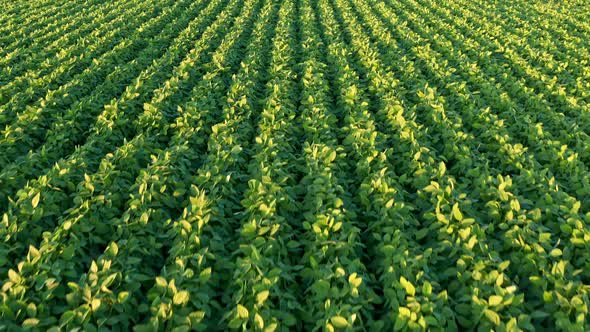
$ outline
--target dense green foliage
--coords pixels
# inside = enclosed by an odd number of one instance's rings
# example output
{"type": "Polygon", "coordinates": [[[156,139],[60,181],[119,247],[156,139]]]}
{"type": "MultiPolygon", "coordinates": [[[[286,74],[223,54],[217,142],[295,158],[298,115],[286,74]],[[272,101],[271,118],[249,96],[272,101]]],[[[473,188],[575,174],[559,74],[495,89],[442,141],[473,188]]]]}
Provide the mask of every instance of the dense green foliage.
{"type": "Polygon", "coordinates": [[[162,331],[213,330],[304,331],[376,330],[590,331],[590,5],[589,1],[381,0],[40,0],[0,0],[0,332],[24,329],[60,331],[162,331]]]}

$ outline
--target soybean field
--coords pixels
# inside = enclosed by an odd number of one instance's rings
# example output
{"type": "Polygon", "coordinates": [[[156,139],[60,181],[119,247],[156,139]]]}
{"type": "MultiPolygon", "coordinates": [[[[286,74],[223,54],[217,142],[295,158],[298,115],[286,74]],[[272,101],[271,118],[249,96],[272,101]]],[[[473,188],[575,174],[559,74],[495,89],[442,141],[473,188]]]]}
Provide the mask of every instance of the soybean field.
{"type": "Polygon", "coordinates": [[[228,331],[590,331],[590,2],[583,0],[147,0],[0,0],[0,331],[228,331]]]}

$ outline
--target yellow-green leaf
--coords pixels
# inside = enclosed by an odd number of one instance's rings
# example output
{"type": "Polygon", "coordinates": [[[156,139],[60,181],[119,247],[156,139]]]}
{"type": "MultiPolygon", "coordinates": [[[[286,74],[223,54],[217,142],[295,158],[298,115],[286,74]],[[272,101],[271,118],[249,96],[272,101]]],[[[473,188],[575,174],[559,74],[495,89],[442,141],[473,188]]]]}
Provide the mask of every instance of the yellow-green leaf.
{"type": "Polygon", "coordinates": [[[405,290],[408,295],[413,296],[415,295],[415,288],[405,277],[401,276],[400,278],[400,282],[402,286],[405,290]]]}
{"type": "Polygon", "coordinates": [[[200,272],[199,277],[199,281],[204,284],[205,283],[210,279],[212,269],[210,268],[212,267],[209,267],[200,272]]]}
{"type": "Polygon", "coordinates": [[[31,203],[33,208],[36,208],[38,205],[40,201],[40,197],[41,193],[39,191],[32,199],[31,203]]]}
{"type": "Polygon", "coordinates": [[[338,315],[337,316],[333,316],[330,320],[333,325],[338,328],[345,328],[349,326],[349,324],[347,320],[343,317],[338,315]]]}
{"type": "Polygon", "coordinates": [[[182,305],[186,304],[189,300],[189,298],[190,296],[188,291],[184,290],[176,293],[173,298],[173,303],[176,305],[182,305]]]}
{"type": "Polygon", "coordinates": [[[357,288],[361,285],[363,280],[362,279],[361,277],[357,277],[357,273],[353,273],[349,276],[348,280],[351,286],[357,288]]]}
{"type": "Polygon", "coordinates": [[[496,312],[489,309],[485,309],[484,313],[487,319],[494,324],[498,326],[501,323],[500,318],[500,317],[496,312]]]}
{"type": "Polygon", "coordinates": [[[168,284],[165,278],[164,278],[160,276],[156,277],[156,282],[157,286],[164,288],[166,288],[168,284]]]}
{"type": "Polygon", "coordinates": [[[335,330],[332,324],[328,322],[326,322],[325,326],[325,330],[328,332],[334,332],[335,330]]]}
{"type": "Polygon", "coordinates": [[[37,308],[35,304],[36,303],[30,303],[27,307],[27,313],[29,317],[33,317],[34,318],[37,314],[37,308]]]}
{"type": "Polygon", "coordinates": [[[272,323],[268,325],[264,330],[264,332],[273,332],[277,329],[278,325],[277,323],[272,323]]]}
{"type": "Polygon", "coordinates": [[[494,306],[498,305],[502,303],[503,299],[501,296],[495,295],[491,295],[488,301],[488,302],[490,306],[494,306]]]}
{"type": "Polygon", "coordinates": [[[109,247],[107,251],[111,256],[115,256],[117,255],[119,250],[118,245],[114,242],[112,242],[109,247]]]}
{"type": "Polygon", "coordinates": [[[239,304],[237,306],[237,312],[239,317],[242,318],[248,318],[249,314],[248,309],[243,306],[239,304]]]}
{"type": "Polygon", "coordinates": [[[23,321],[22,326],[24,328],[31,328],[37,326],[39,323],[40,322],[39,319],[35,318],[29,318],[23,321]]]}
{"type": "Polygon", "coordinates": [[[457,221],[461,221],[463,218],[463,216],[459,208],[458,203],[455,203],[452,208],[452,214],[453,216],[457,221]]]}
{"type": "Polygon", "coordinates": [[[256,325],[258,329],[263,329],[264,327],[264,319],[257,313],[256,312],[254,319],[256,325]]]}
{"type": "Polygon", "coordinates": [[[257,294],[257,303],[260,304],[264,303],[264,301],[268,298],[269,294],[269,291],[267,290],[265,290],[257,294]]]}
{"type": "Polygon", "coordinates": [[[550,255],[552,257],[558,257],[562,255],[562,250],[559,249],[559,248],[555,248],[551,250],[550,255]]]}
{"type": "Polygon", "coordinates": [[[33,257],[37,257],[41,254],[40,253],[33,245],[29,245],[29,254],[33,257]]]}
{"type": "Polygon", "coordinates": [[[432,292],[432,286],[430,282],[426,281],[423,285],[422,289],[422,293],[425,295],[430,295],[432,292]]]}
{"type": "Polygon", "coordinates": [[[409,309],[405,307],[400,307],[398,308],[399,316],[404,317],[410,318],[411,317],[411,313],[410,309],[409,309]]]}
{"type": "Polygon", "coordinates": [[[8,274],[9,280],[14,283],[17,284],[19,283],[21,279],[18,273],[13,270],[14,269],[9,269],[8,274]]]}
{"type": "Polygon", "coordinates": [[[127,299],[129,296],[129,292],[125,291],[123,291],[118,294],[118,302],[120,303],[124,303],[127,299]]]}
{"type": "Polygon", "coordinates": [[[94,298],[96,299],[92,299],[91,304],[92,311],[96,311],[100,308],[101,304],[101,301],[102,300],[94,298]]]}

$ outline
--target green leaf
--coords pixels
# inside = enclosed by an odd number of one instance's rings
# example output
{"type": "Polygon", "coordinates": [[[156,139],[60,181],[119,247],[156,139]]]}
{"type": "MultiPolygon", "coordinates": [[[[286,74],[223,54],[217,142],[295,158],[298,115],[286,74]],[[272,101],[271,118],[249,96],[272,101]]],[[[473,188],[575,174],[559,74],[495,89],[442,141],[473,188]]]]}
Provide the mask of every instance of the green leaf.
{"type": "Polygon", "coordinates": [[[284,324],[287,326],[293,326],[297,323],[297,319],[294,315],[289,313],[285,313],[284,324]]]}
{"type": "Polygon", "coordinates": [[[428,228],[423,228],[415,232],[414,233],[416,240],[420,240],[427,236],[430,231],[430,229],[428,228]]]}
{"type": "Polygon", "coordinates": [[[150,324],[140,324],[133,327],[133,332],[152,332],[155,330],[153,326],[150,324]]]}
{"type": "Polygon", "coordinates": [[[345,328],[349,326],[349,324],[347,320],[343,317],[338,315],[337,316],[333,316],[330,320],[333,325],[338,328],[345,328]]]}
{"type": "Polygon", "coordinates": [[[312,286],[312,290],[317,293],[316,294],[319,298],[323,299],[323,298],[327,297],[328,293],[330,289],[330,284],[328,281],[324,280],[317,280],[312,286]]]}
{"type": "Polygon", "coordinates": [[[67,325],[68,323],[74,319],[76,315],[74,311],[73,311],[70,310],[63,313],[60,318],[60,324],[63,326],[67,325]]]}
{"type": "Polygon", "coordinates": [[[188,325],[181,325],[176,327],[171,330],[173,332],[187,332],[191,331],[190,326],[188,325]]]}
{"type": "Polygon", "coordinates": [[[287,243],[287,247],[291,249],[293,249],[299,247],[300,244],[297,242],[293,240],[291,240],[287,243]]]}
{"type": "Polygon", "coordinates": [[[239,318],[237,317],[233,319],[228,323],[228,327],[232,329],[236,329],[240,327],[242,323],[242,320],[239,318]]]}
{"type": "Polygon", "coordinates": [[[550,314],[545,312],[539,311],[533,311],[530,316],[534,319],[542,319],[550,316],[550,314]]]}
{"type": "Polygon", "coordinates": [[[390,257],[396,252],[396,248],[392,245],[388,244],[382,247],[381,250],[385,256],[390,257]]]}
{"type": "Polygon", "coordinates": [[[235,155],[241,153],[242,149],[242,147],[238,145],[237,145],[232,148],[230,153],[235,155]]]}
{"type": "Polygon", "coordinates": [[[406,325],[407,323],[407,319],[403,319],[399,317],[395,320],[394,329],[394,331],[399,331],[403,329],[406,325]]]}
{"type": "Polygon", "coordinates": [[[572,227],[570,225],[563,223],[561,224],[560,225],[560,230],[565,233],[567,234],[571,234],[573,231],[572,227]]]}

